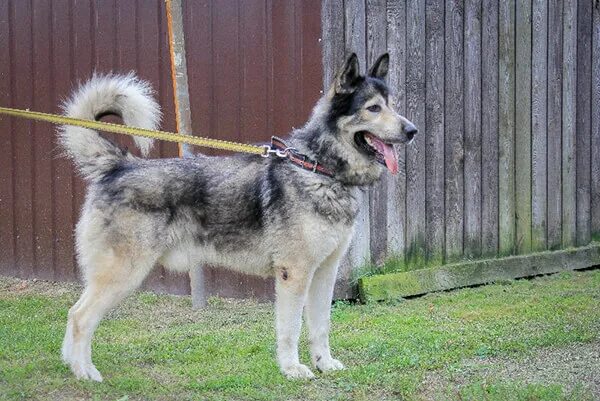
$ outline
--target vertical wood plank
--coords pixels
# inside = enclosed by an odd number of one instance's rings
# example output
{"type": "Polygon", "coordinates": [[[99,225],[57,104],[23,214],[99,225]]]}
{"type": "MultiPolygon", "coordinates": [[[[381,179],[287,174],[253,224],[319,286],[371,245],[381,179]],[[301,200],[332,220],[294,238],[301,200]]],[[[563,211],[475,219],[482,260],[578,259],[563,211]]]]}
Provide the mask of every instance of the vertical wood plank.
{"type": "Polygon", "coordinates": [[[465,257],[473,258],[481,255],[481,145],[481,94],[481,0],[467,0],[465,4],[464,39],[465,46],[464,53],[464,92],[464,219],[464,249],[465,257]]]}
{"type": "Polygon", "coordinates": [[[514,138],[515,128],[515,0],[499,1],[499,172],[499,254],[503,256],[514,253],[515,247],[515,146],[514,138]]]}
{"type": "MultiPolygon", "coordinates": [[[[92,22],[94,18],[92,2],[83,2],[77,1],[72,3],[72,23],[73,51],[76,55],[73,59],[73,74],[81,83],[89,79],[94,71],[95,47],[94,35],[92,22]]],[[[119,54],[126,53],[128,57],[131,57],[131,53],[135,51],[135,43],[124,41],[118,50],[119,54]]],[[[126,68],[135,69],[136,65],[134,64],[124,65],[119,70],[123,70],[126,68]]],[[[118,27],[128,25],[131,29],[132,23],[119,22],[118,27]]],[[[119,31],[119,35],[128,35],[130,31],[119,31]]],[[[121,14],[118,18],[121,19],[121,14]]]]}
{"type": "MultiPolygon", "coordinates": [[[[72,26],[71,31],[72,63],[71,61],[72,72],[70,85],[74,86],[77,81],[83,82],[90,78],[95,70],[94,61],[94,52],[95,46],[93,28],[91,22],[93,17],[91,2],[76,1],[71,3],[72,10],[70,17],[72,26]]],[[[84,201],[86,189],[86,183],[79,177],[73,164],[70,164],[73,179],[72,184],[73,192],[72,196],[73,208],[73,224],[78,220],[79,213],[84,201]]],[[[119,143],[125,143],[131,149],[135,149],[132,138],[124,138],[124,135],[108,134],[102,134],[110,137],[119,143]]],[[[127,40],[123,39],[120,46],[111,45],[119,49],[126,46],[127,40]]],[[[123,72],[135,69],[135,64],[127,69],[120,69],[115,72],[123,72]]],[[[104,29],[114,29],[112,24],[104,29]]],[[[66,162],[71,162],[68,158],[66,162]]],[[[75,248],[71,248],[73,253],[75,248]]],[[[131,51],[135,52],[135,48],[131,51]]],[[[128,24],[132,26],[135,24],[128,24]]],[[[129,36],[122,36],[126,38],[129,36]]]]}
{"type": "Polygon", "coordinates": [[[331,86],[337,70],[343,61],[345,53],[345,37],[344,14],[344,2],[333,0],[323,0],[322,5],[322,38],[321,42],[322,46],[323,78],[324,89],[326,90],[331,86]]]}
{"type": "Polygon", "coordinates": [[[482,208],[481,212],[482,218],[482,255],[487,256],[496,255],[498,248],[498,2],[494,0],[483,0],[482,11],[482,45],[482,72],[482,128],[482,208]]]}
{"type": "Polygon", "coordinates": [[[289,71],[293,71],[294,91],[293,103],[294,109],[292,124],[294,128],[302,126],[306,121],[302,115],[302,108],[301,103],[303,88],[302,76],[301,49],[301,43],[303,38],[302,33],[303,29],[302,20],[302,6],[300,0],[293,0],[292,13],[292,17],[290,24],[293,28],[292,36],[293,38],[293,45],[289,52],[290,52],[290,56],[293,60],[293,69],[289,71]]]}
{"type": "MultiPolygon", "coordinates": [[[[353,52],[357,54],[361,70],[364,71],[366,62],[366,39],[365,24],[366,12],[364,0],[358,0],[350,4],[346,3],[345,12],[345,46],[347,55],[353,52]]],[[[369,204],[369,192],[364,190],[361,194],[361,207],[356,222],[354,236],[349,251],[351,266],[355,267],[364,265],[371,262],[370,255],[370,223],[368,206],[369,204]]]]}
{"type": "Polygon", "coordinates": [[[267,92],[266,80],[262,78],[267,67],[266,56],[266,39],[264,33],[266,29],[266,13],[263,0],[241,1],[240,30],[245,33],[241,38],[241,81],[242,89],[240,95],[240,108],[241,115],[240,130],[246,138],[256,141],[264,141],[268,139],[266,135],[267,126],[264,117],[267,112],[266,103],[258,100],[266,98],[267,92]]]}
{"type": "MultiPolygon", "coordinates": [[[[372,261],[377,264],[381,264],[386,260],[387,240],[387,180],[385,176],[380,181],[374,185],[370,192],[369,200],[370,242],[370,249],[372,261]]],[[[366,0],[366,47],[367,66],[365,70],[373,64],[381,54],[386,52],[387,44],[386,31],[381,29],[386,23],[386,0],[366,0]]],[[[391,174],[385,170],[384,176],[391,174]]]]}
{"type": "Polygon", "coordinates": [[[600,240],[600,6],[596,5],[592,9],[593,16],[592,49],[592,87],[591,100],[592,104],[591,109],[591,187],[591,231],[592,239],[596,240],[600,240]]]}
{"type": "Polygon", "coordinates": [[[548,30],[548,72],[547,95],[547,128],[548,132],[547,143],[547,183],[548,187],[547,198],[547,247],[552,250],[559,249],[562,244],[562,150],[562,32],[563,20],[562,16],[563,0],[548,0],[548,26],[553,28],[548,30]]]}
{"type": "MultiPolygon", "coordinates": [[[[15,256],[14,219],[14,196],[13,137],[13,119],[3,116],[0,120],[0,145],[3,150],[3,156],[0,160],[0,187],[1,191],[0,198],[0,236],[0,271],[4,274],[16,274],[15,256]]],[[[0,59],[5,61],[0,63],[0,103],[11,107],[12,90],[10,77],[13,73],[10,41],[12,35],[13,25],[10,15],[10,4],[7,0],[0,3],[0,59]]]]}
{"type": "MultiPolygon", "coordinates": [[[[135,70],[138,74],[139,66],[137,62],[137,50],[140,44],[136,42],[138,38],[139,20],[137,14],[136,0],[129,0],[131,1],[119,2],[116,5],[116,36],[118,43],[116,50],[116,69],[119,71],[124,71],[135,70]]],[[[76,67],[76,76],[78,72],[76,67]]]]}
{"type": "Polygon", "coordinates": [[[299,43],[300,45],[299,63],[301,67],[301,103],[298,108],[300,112],[300,116],[302,123],[306,122],[311,113],[314,106],[321,96],[323,87],[323,64],[319,61],[322,56],[322,51],[321,47],[322,41],[322,27],[321,10],[318,2],[308,2],[296,0],[297,5],[299,5],[301,16],[301,37],[299,43]]]}
{"type": "Polygon", "coordinates": [[[462,1],[452,0],[446,2],[445,29],[446,36],[445,43],[446,63],[445,86],[445,210],[446,236],[446,261],[454,261],[462,257],[463,251],[464,197],[464,184],[463,179],[464,153],[463,133],[464,129],[463,88],[463,16],[464,12],[462,1]]]}
{"type": "Polygon", "coordinates": [[[576,244],[579,246],[587,244],[591,239],[591,195],[590,191],[591,179],[591,99],[591,62],[592,8],[592,1],[578,0],[577,25],[577,82],[576,97],[577,101],[576,108],[576,164],[577,208],[576,223],[577,231],[576,244]]]}
{"type": "MultiPolygon", "coordinates": [[[[275,135],[285,136],[290,132],[294,124],[296,110],[295,106],[297,99],[298,86],[296,79],[300,68],[296,65],[294,56],[295,46],[294,3],[273,1],[272,6],[272,65],[273,71],[287,71],[292,72],[293,76],[289,76],[285,79],[275,79],[271,76],[272,84],[272,90],[271,95],[273,100],[271,113],[273,114],[273,128],[275,135]]],[[[218,1],[215,5],[215,10],[220,8],[218,1]]]]}
{"type": "MultiPolygon", "coordinates": [[[[239,100],[240,80],[239,73],[240,69],[239,22],[239,11],[237,2],[227,2],[213,8],[213,44],[214,64],[219,67],[219,72],[213,77],[215,88],[214,111],[216,120],[215,131],[217,137],[227,136],[236,141],[239,134],[239,100]]],[[[277,129],[287,132],[282,127],[284,123],[279,119],[277,129]]],[[[287,92],[291,89],[287,87],[275,88],[287,92]]],[[[288,66],[284,64],[283,66],[272,66],[276,68],[283,68],[288,66]]]]}
{"type": "Polygon", "coordinates": [[[563,12],[563,95],[562,122],[562,247],[574,246],[576,242],[576,134],[576,112],[577,102],[576,98],[577,80],[577,1],[565,1],[563,12]]]}
{"type": "Polygon", "coordinates": [[[532,250],[537,251],[545,250],[547,245],[546,237],[547,229],[546,221],[547,213],[547,117],[547,59],[548,27],[547,23],[548,15],[548,8],[546,0],[533,0],[532,9],[532,95],[531,102],[532,146],[531,164],[532,172],[532,192],[531,196],[532,208],[532,228],[531,232],[532,250]]]}
{"type": "MultiPolygon", "coordinates": [[[[388,1],[386,7],[388,48],[390,55],[390,70],[388,76],[388,81],[392,96],[392,101],[398,112],[402,115],[406,115],[406,88],[405,84],[406,70],[406,3],[402,1],[388,1]]],[[[404,263],[405,253],[406,205],[405,201],[406,191],[406,172],[405,168],[406,150],[403,146],[396,148],[399,164],[399,174],[386,176],[388,186],[387,207],[387,255],[404,263]]]]}
{"type": "Polygon", "coordinates": [[[117,42],[116,21],[117,21],[116,12],[116,0],[95,0],[93,8],[94,12],[94,33],[95,37],[94,41],[95,45],[94,65],[98,72],[106,73],[111,71],[115,68],[117,57],[117,49],[115,46],[117,42]]]}
{"type": "Polygon", "coordinates": [[[517,0],[516,17],[516,58],[517,62],[515,76],[516,84],[515,135],[515,186],[516,240],[515,252],[519,254],[531,252],[531,116],[531,0],[517,0]]]}
{"type": "MultiPolygon", "coordinates": [[[[345,15],[344,2],[336,0],[323,0],[321,9],[322,21],[321,41],[322,49],[323,75],[323,85],[325,91],[329,90],[333,82],[338,69],[344,61],[345,51],[345,15]]],[[[345,281],[350,281],[353,267],[351,258],[348,252],[340,263],[338,274],[338,280],[345,281]]],[[[336,296],[343,295],[348,295],[349,291],[345,292],[337,285],[336,296]]]]}
{"type": "MultiPolygon", "coordinates": [[[[213,131],[211,125],[212,115],[211,111],[212,107],[214,90],[211,80],[214,66],[210,57],[205,56],[212,53],[212,31],[211,8],[212,2],[208,0],[203,1],[182,2],[182,10],[186,48],[187,65],[194,68],[188,68],[188,80],[190,93],[194,93],[194,96],[190,96],[190,106],[192,114],[192,132],[199,136],[210,136],[213,131]]],[[[193,149],[194,153],[201,153],[205,150],[193,149]]],[[[266,116],[266,103],[263,102],[264,112],[266,116]]],[[[262,82],[266,87],[266,78],[262,82]]]]}
{"type": "MultiPolygon", "coordinates": [[[[35,259],[33,243],[34,223],[33,202],[33,189],[35,185],[35,178],[33,174],[33,164],[34,160],[32,135],[34,124],[30,121],[21,119],[13,121],[13,150],[14,186],[15,190],[14,194],[15,222],[14,232],[15,238],[15,262],[21,277],[32,277],[34,272],[33,268],[35,259]]],[[[13,108],[31,108],[33,98],[32,71],[32,37],[31,20],[32,14],[31,3],[27,1],[13,1],[11,5],[10,13],[13,23],[11,50],[13,68],[18,69],[19,73],[14,75],[13,94],[13,108]]]]}
{"type": "MultiPolygon", "coordinates": [[[[63,157],[57,157],[53,165],[53,189],[54,209],[53,220],[55,228],[54,277],[59,280],[74,280],[77,276],[73,255],[74,251],[72,228],[75,223],[73,211],[73,180],[75,172],[70,160],[63,157]]],[[[72,88],[72,70],[71,63],[64,60],[71,60],[70,34],[71,28],[69,13],[70,2],[66,0],[53,0],[52,5],[52,52],[54,56],[52,62],[53,93],[55,99],[67,98],[72,88]]]]}
{"type": "Polygon", "coordinates": [[[427,0],[425,12],[426,38],[426,115],[425,126],[421,131],[426,140],[426,218],[426,251],[429,265],[435,265],[442,264],[444,259],[445,234],[444,227],[445,218],[444,203],[444,122],[444,78],[445,74],[444,65],[445,36],[444,27],[444,0],[427,0]]]}
{"type": "MultiPolygon", "coordinates": [[[[426,262],[425,237],[426,218],[425,213],[425,165],[426,161],[425,146],[425,135],[417,135],[412,143],[406,148],[406,263],[412,267],[420,267],[426,262]]],[[[425,126],[425,26],[425,0],[407,0],[407,42],[406,101],[407,105],[406,116],[422,131],[425,126]]]]}
{"type": "MultiPolygon", "coordinates": [[[[53,262],[54,240],[52,210],[52,184],[53,152],[49,151],[53,148],[54,127],[48,124],[34,123],[34,132],[33,170],[35,179],[33,198],[34,224],[35,273],[38,278],[53,279],[53,262]]],[[[33,96],[31,108],[35,110],[53,110],[56,106],[50,87],[50,77],[47,73],[48,62],[51,58],[51,33],[50,29],[51,19],[50,7],[42,1],[37,0],[32,3],[33,20],[32,24],[36,28],[32,30],[33,38],[33,96]]]]}

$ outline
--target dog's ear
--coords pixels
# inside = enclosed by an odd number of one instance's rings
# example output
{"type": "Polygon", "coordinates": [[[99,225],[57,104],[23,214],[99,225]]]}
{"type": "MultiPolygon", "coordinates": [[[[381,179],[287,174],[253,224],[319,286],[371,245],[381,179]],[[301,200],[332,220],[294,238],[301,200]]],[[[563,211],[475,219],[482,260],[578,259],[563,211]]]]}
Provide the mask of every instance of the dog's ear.
{"type": "Polygon", "coordinates": [[[346,61],[340,70],[336,78],[335,85],[336,93],[351,93],[355,90],[358,80],[360,76],[358,58],[354,52],[346,61]]]}
{"type": "Polygon", "coordinates": [[[389,53],[386,52],[378,58],[374,64],[369,71],[368,75],[375,78],[384,80],[387,75],[389,66],[389,53]]]}

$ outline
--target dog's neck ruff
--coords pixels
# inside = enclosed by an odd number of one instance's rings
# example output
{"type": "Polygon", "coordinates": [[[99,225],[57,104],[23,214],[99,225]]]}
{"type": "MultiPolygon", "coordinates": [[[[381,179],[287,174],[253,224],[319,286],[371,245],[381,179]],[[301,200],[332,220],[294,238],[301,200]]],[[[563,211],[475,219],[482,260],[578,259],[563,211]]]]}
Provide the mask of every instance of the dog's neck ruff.
{"type": "Polygon", "coordinates": [[[275,136],[272,136],[270,147],[272,152],[275,152],[278,156],[287,158],[289,161],[303,169],[307,170],[327,176],[333,177],[333,172],[319,164],[318,161],[310,159],[305,155],[298,152],[295,148],[287,146],[283,140],[275,136]]]}

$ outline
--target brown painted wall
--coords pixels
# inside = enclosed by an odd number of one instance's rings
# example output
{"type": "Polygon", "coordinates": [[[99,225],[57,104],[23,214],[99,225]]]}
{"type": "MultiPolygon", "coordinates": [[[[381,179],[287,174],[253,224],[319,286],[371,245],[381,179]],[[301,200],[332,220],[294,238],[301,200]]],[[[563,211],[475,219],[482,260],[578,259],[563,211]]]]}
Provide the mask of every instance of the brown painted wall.
{"type": "MultiPolygon", "coordinates": [[[[204,0],[183,2],[194,133],[201,135],[247,142],[268,140],[271,134],[284,134],[305,120],[322,86],[320,46],[320,1],[204,0]]],[[[175,130],[164,4],[163,0],[93,1],[0,0],[0,105],[50,112],[59,112],[58,104],[70,93],[75,82],[86,79],[92,72],[125,71],[134,70],[156,88],[164,113],[163,129],[175,130]]],[[[0,274],[61,280],[76,280],[77,272],[73,254],[73,229],[84,194],[84,184],[74,173],[71,163],[60,156],[52,125],[2,117],[0,121],[0,255],[0,274]]],[[[268,283],[234,275],[213,272],[207,275],[209,292],[225,295],[242,295],[250,292],[262,297],[270,292],[268,283]]],[[[159,268],[146,285],[154,289],[179,293],[189,292],[188,276],[171,276],[159,268]]],[[[171,157],[177,154],[176,145],[161,143],[152,157],[171,157]]],[[[132,147],[129,139],[118,138],[120,143],[132,147]]]]}

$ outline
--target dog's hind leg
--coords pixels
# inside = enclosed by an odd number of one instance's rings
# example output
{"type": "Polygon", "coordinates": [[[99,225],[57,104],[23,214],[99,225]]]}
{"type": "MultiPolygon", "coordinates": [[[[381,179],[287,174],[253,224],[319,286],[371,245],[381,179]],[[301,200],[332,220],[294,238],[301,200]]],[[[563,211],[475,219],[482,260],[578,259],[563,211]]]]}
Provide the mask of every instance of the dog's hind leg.
{"type": "Polygon", "coordinates": [[[298,345],[298,341],[300,334],[302,319],[302,312],[306,298],[308,287],[312,273],[300,270],[293,270],[286,268],[278,268],[276,275],[276,301],[275,305],[277,341],[277,357],[280,368],[283,374],[289,378],[311,378],[315,377],[308,367],[299,362],[298,345]]]}
{"type": "Polygon", "coordinates": [[[102,381],[102,377],[91,361],[91,341],[95,330],[103,316],[112,308],[139,286],[154,265],[155,259],[141,261],[108,256],[104,256],[98,266],[90,266],[90,270],[88,270],[86,287],[80,299],[69,311],[68,320],[62,351],[64,360],[70,365],[71,369],[77,378],[102,381]]]}
{"type": "Polygon", "coordinates": [[[311,359],[313,366],[321,372],[332,370],[339,370],[344,368],[343,364],[331,356],[329,344],[330,317],[331,305],[337,270],[341,253],[336,252],[327,258],[315,272],[310,285],[305,310],[305,320],[308,328],[311,359]]]}

